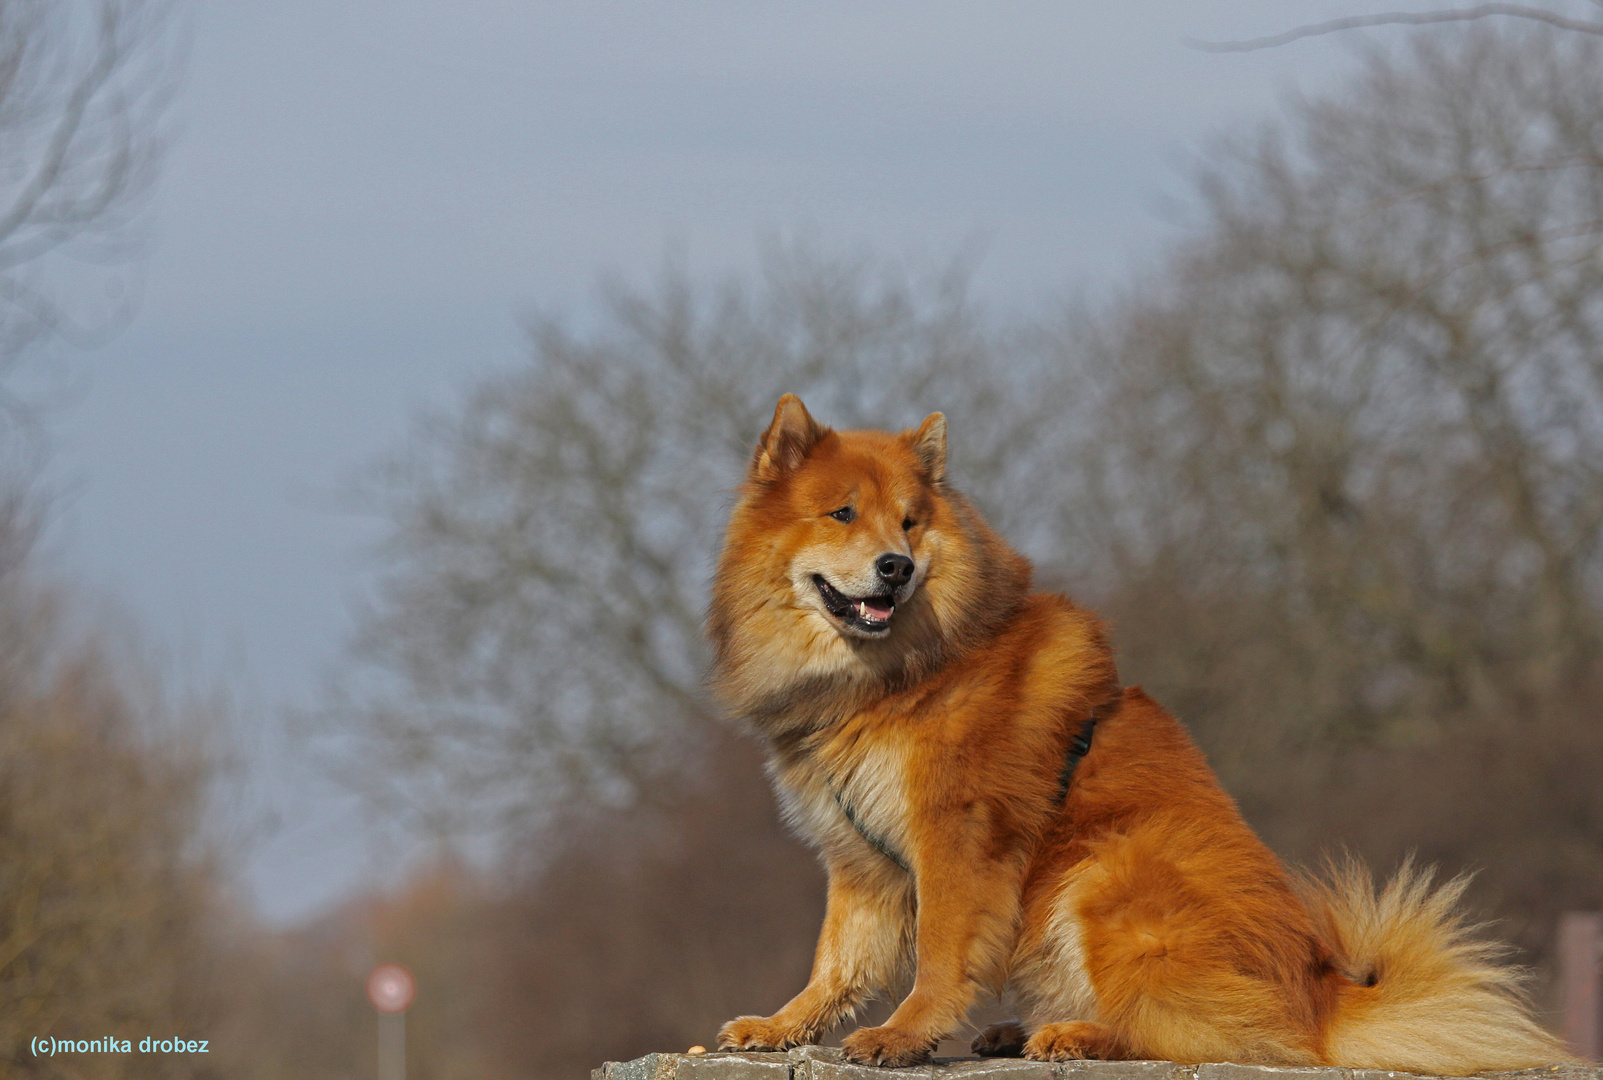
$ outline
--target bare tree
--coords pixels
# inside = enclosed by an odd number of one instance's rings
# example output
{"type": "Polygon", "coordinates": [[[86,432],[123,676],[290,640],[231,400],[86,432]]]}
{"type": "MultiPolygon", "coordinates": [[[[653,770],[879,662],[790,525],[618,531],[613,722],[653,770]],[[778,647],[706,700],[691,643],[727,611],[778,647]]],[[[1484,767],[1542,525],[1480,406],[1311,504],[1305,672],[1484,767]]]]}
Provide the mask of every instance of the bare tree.
{"type": "MultiPolygon", "coordinates": [[[[84,616],[79,603],[40,568],[36,547],[41,503],[29,489],[34,443],[0,420],[7,441],[0,455],[0,1058],[6,1072],[45,1077],[192,1076],[200,1071],[193,1060],[116,1053],[39,1059],[27,1045],[36,1036],[85,1039],[199,1031],[215,1018],[213,917],[218,907],[219,872],[200,826],[213,763],[201,735],[208,725],[175,722],[185,709],[159,690],[144,663],[119,654],[117,637],[84,616]]],[[[84,345],[115,326],[130,305],[122,279],[141,238],[140,221],[164,147],[161,117],[177,78],[178,40],[166,0],[0,0],[0,375],[32,346],[52,337],[84,345]]],[[[0,390],[5,422],[29,415],[12,378],[0,390]]]]}
{"type": "Polygon", "coordinates": [[[1006,370],[967,295],[960,268],[921,282],[873,261],[827,258],[801,247],[770,250],[760,286],[698,290],[670,271],[654,295],[613,288],[603,329],[581,337],[546,319],[532,325],[532,363],[482,385],[459,416],[426,424],[412,454],[384,471],[377,490],[395,529],[382,557],[388,571],[363,626],[357,670],[333,707],[341,728],[361,740],[359,782],[388,788],[376,794],[443,820],[447,805],[527,820],[582,795],[605,806],[652,798],[652,783],[694,762],[697,727],[711,716],[700,689],[705,592],[727,497],[743,470],[750,446],[781,392],[800,391],[822,416],[841,426],[911,424],[939,402],[962,433],[957,468],[999,502],[1009,454],[1033,414],[1029,372],[1006,370]]]}
{"type": "MultiPolygon", "coordinates": [[[[1420,35],[1397,53],[1373,52],[1352,87],[1296,106],[1287,122],[1218,152],[1203,177],[1205,221],[1171,268],[1075,337],[1076,361],[1114,374],[1094,449],[1102,466],[1099,554],[1126,594],[1112,602],[1134,670],[1157,683],[1205,733],[1238,791],[1288,846],[1306,851],[1334,821],[1316,805],[1354,807],[1330,790],[1359,791],[1345,760],[1382,775],[1368,746],[1415,765],[1434,755],[1438,787],[1477,807],[1497,790],[1497,819],[1461,809],[1456,822],[1416,820],[1415,841],[1456,859],[1497,862],[1486,878],[1508,898],[1530,881],[1581,883],[1603,871],[1603,803],[1575,769],[1603,765],[1603,743],[1590,716],[1598,695],[1603,505],[1603,41],[1531,26],[1420,35]]],[[[1386,844],[1407,832],[1395,817],[1386,844]]]]}

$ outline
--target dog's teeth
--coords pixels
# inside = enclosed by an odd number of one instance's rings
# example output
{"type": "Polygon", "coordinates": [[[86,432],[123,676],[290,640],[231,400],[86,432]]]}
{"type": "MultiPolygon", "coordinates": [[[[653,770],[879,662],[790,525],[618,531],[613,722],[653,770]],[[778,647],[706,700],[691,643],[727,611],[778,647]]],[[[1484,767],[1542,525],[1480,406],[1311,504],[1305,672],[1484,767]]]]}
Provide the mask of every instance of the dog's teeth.
{"type": "Polygon", "coordinates": [[[866,601],[859,601],[857,605],[857,609],[859,616],[865,619],[868,618],[868,613],[866,601]]]}

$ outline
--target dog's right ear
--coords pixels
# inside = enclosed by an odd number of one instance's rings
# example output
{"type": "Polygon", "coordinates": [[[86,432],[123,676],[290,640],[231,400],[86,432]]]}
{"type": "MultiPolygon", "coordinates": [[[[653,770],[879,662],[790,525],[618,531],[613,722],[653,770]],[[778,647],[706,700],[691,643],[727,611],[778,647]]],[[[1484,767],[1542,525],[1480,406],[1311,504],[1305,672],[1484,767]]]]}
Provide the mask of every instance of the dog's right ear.
{"type": "Polygon", "coordinates": [[[752,479],[762,482],[774,482],[800,465],[808,453],[830,430],[814,421],[797,395],[786,393],[778,402],[772,423],[759,442],[751,462],[750,473],[752,479]]]}

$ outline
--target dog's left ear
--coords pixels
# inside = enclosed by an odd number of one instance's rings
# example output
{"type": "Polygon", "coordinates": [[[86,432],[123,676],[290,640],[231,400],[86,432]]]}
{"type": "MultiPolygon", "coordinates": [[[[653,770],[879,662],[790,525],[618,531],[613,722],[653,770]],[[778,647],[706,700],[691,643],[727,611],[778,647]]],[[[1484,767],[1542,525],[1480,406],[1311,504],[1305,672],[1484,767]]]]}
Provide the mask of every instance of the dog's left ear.
{"type": "Polygon", "coordinates": [[[946,460],[946,419],[943,413],[936,412],[929,415],[915,432],[905,434],[924,467],[932,482],[938,483],[944,481],[946,460]]]}

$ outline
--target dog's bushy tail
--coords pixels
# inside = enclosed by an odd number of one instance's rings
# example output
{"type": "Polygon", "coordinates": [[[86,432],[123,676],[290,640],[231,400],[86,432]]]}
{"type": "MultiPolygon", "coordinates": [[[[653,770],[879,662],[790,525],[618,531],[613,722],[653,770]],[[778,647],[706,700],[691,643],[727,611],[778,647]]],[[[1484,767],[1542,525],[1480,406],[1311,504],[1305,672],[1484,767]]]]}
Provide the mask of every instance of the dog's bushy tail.
{"type": "Polygon", "coordinates": [[[1327,1058],[1333,1064],[1452,1076],[1488,1070],[1513,1070],[1573,1060],[1559,1040],[1532,1020],[1523,990],[1524,972],[1501,962],[1509,948],[1480,939],[1457,908],[1470,879],[1462,875],[1439,886],[1433,885],[1434,870],[1407,862],[1378,893],[1369,871],[1351,857],[1330,861],[1321,873],[1301,880],[1304,900],[1320,934],[1332,947],[1338,967],[1353,982],[1339,985],[1337,1007],[1328,1029],[1327,1058]]]}

